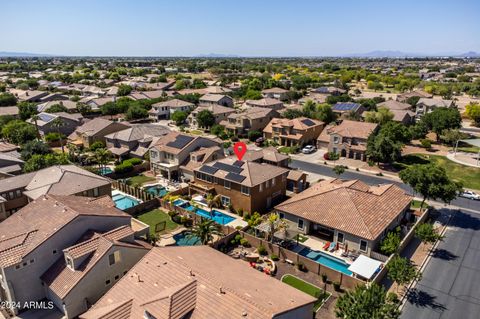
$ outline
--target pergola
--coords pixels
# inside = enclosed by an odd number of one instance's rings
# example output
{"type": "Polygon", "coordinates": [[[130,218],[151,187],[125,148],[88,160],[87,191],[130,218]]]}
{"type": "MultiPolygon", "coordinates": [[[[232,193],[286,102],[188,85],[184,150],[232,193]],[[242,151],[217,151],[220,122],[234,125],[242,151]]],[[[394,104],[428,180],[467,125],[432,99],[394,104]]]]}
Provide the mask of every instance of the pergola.
{"type": "MultiPolygon", "coordinates": [[[[480,148],[480,138],[476,139],[468,139],[458,140],[456,143],[454,151],[454,156],[456,155],[459,141],[460,142],[463,142],[473,146],[476,146],[480,148]]],[[[479,166],[480,162],[480,149],[479,152],[477,154],[477,160],[476,165],[479,166]]]]}

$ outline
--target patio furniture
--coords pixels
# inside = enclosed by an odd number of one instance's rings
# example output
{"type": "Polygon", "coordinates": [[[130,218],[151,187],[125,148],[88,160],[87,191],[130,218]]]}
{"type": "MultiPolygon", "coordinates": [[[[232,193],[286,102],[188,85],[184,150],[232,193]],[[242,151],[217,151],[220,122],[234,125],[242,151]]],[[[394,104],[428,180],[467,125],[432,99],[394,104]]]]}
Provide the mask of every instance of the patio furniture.
{"type": "Polygon", "coordinates": [[[336,246],[337,246],[335,242],[332,242],[329,247],[328,250],[329,252],[333,252],[335,250],[336,246]]]}
{"type": "Polygon", "coordinates": [[[330,242],[326,242],[324,246],[323,247],[324,250],[327,250],[330,246],[331,243],[330,242]]]}

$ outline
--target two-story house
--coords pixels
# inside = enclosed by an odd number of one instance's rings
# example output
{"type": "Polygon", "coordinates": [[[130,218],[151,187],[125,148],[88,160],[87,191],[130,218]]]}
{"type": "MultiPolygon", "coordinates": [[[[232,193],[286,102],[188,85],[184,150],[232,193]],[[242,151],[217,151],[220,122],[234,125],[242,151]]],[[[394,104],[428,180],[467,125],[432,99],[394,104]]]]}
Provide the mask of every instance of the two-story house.
{"type": "Polygon", "coordinates": [[[261,92],[263,97],[266,98],[271,98],[276,99],[282,101],[288,100],[288,95],[289,91],[282,88],[280,88],[274,87],[276,88],[265,89],[261,92]]]}
{"type": "Polygon", "coordinates": [[[329,181],[322,181],[316,184],[276,206],[275,209],[281,218],[289,223],[289,228],[316,237],[325,242],[338,243],[340,247],[345,248],[370,256],[372,250],[377,247],[381,240],[389,231],[400,225],[410,207],[412,196],[407,194],[399,187],[393,184],[387,184],[371,186],[357,180],[344,181],[337,179],[329,181]]]}
{"type": "Polygon", "coordinates": [[[453,100],[446,100],[438,98],[420,98],[417,103],[415,107],[416,114],[415,115],[417,119],[419,119],[424,115],[431,112],[437,108],[448,108],[455,107],[455,104],[453,100]]]}
{"type": "Polygon", "coordinates": [[[6,178],[1,180],[0,185],[0,196],[4,198],[5,213],[4,216],[0,216],[0,221],[6,218],[30,202],[45,194],[68,195],[75,195],[93,197],[98,197],[106,195],[111,195],[111,184],[107,179],[73,165],[61,165],[57,166],[52,166],[38,171],[6,178]]]}
{"type": "Polygon", "coordinates": [[[52,132],[59,132],[64,135],[67,136],[74,132],[83,122],[83,117],[78,113],[72,114],[63,112],[55,113],[48,113],[42,112],[37,115],[38,116],[38,120],[29,119],[26,121],[37,126],[40,134],[45,135],[52,132]],[[56,122],[61,122],[60,126],[56,126],[56,122]]]}
{"type": "Polygon", "coordinates": [[[234,108],[215,104],[209,105],[203,105],[198,107],[191,112],[187,118],[188,123],[192,126],[199,126],[197,119],[198,114],[203,111],[206,110],[210,111],[213,115],[215,119],[215,123],[218,124],[222,121],[227,119],[229,115],[236,112],[234,108]]]}
{"type": "Polygon", "coordinates": [[[149,112],[149,117],[155,121],[163,119],[170,119],[170,117],[174,112],[179,111],[188,112],[196,106],[192,103],[177,99],[172,99],[170,100],[153,104],[151,109],[149,112]]]}
{"type": "Polygon", "coordinates": [[[245,107],[258,108],[265,108],[274,110],[278,111],[284,108],[284,105],[282,101],[276,99],[268,98],[262,98],[264,99],[254,100],[249,100],[245,101],[244,105],[245,107]]]}
{"type": "Polygon", "coordinates": [[[253,213],[258,212],[262,213],[265,212],[283,199],[286,193],[288,169],[278,166],[271,165],[264,163],[238,161],[234,158],[230,157],[208,163],[194,170],[194,181],[189,183],[190,194],[195,193],[199,193],[204,195],[208,193],[221,196],[222,204],[227,207],[231,204],[236,210],[241,209],[245,212],[253,213]]]}
{"type": "Polygon", "coordinates": [[[343,120],[341,124],[333,126],[327,126],[318,138],[316,147],[326,149],[330,152],[338,153],[340,156],[366,161],[366,148],[368,137],[377,130],[378,124],[374,123],[360,122],[347,120],[343,120]]]}
{"type": "Polygon", "coordinates": [[[199,98],[199,105],[202,106],[209,106],[218,105],[228,107],[233,107],[234,103],[233,99],[229,96],[228,95],[216,94],[206,94],[199,98]]]}
{"type": "Polygon", "coordinates": [[[316,140],[322,131],[324,126],[323,122],[316,120],[303,117],[290,120],[290,119],[277,118],[272,119],[263,131],[264,137],[266,139],[272,140],[280,145],[289,147],[294,146],[302,147],[307,144],[311,144],[314,145],[316,140]]]}
{"type": "Polygon", "coordinates": [[[114,122],[106,119],[100,118],[95,118],[76,128],[76,129],[73,133],[68,136],[69,143],[73,144],[77,146],[82,146],[87,148],[95,142],[99,141],[105,143],[105,136],[128,128],[130,126],[126,123],[114,122]]]}
{"type": "Polygon", "coordinates": [[[189,161],[198,162],[203,160],[207,151],[204,155],[193,153],[202,149],[215,148],[215,150],[206,157],[215,156],[221,156],[223,153],[222,142],[201,136],[193,136],[176,132],[172,132],[157,140],[150,148],[150,159],[151,171],[155,174],[160,174],[169,179],[180,180],[182,177],[189,178],[191,173],[191,169],[189,165],[189,161]],[[217,148],[221,148],[220,152],[217,148]],[[183,166],[187,169],[182,169],[183,166]]]}
{"type": "Polygon", "coordinates": [[[47,299],[55,305],[59,313],[63,314],[65,318],[72,318],[85,311],[141,258],[148,250],[134,238],[134,234],[131,228],[132,217],[117,209],[110,197],[93,198],[74,196],[43,195],[0,224],[0,300],[20,305],[14,312],[25,310],[24,304],[47,299]]]}
{"type": "Polygon", "coordinates": [[[229,115],[227,119],[220,122],[220,125],[224,126],[227,131],[232,134],[238,136],[243,136],[247,135],[249,131],[255,131],[262,132],[266,125],[274,118],[279,116],[278,112],[272,109],[267,108],[251,107],[239,113],[233,113],[229,115]]]}
{"type": "Polygon", "coordinates": [[[131,126],[125,129],[105,136],[107,149],[118,158],[124,158],[129,156],[143,158],[152,143],[155,143],[157,139],[170,133],[170,129],[165,126],[154,124],[132,124],[131,126]]]}

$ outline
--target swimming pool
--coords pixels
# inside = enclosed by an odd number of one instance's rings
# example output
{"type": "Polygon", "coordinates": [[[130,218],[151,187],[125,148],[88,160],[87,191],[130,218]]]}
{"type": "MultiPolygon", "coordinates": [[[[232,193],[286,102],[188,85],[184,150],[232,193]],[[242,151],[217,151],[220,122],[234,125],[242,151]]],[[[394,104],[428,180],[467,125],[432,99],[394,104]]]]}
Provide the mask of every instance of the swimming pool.
{"type": "Polygon", "coordinates": [[[313,260],[323,265],[343,273],[347,275],[352,275],[352,272],[348,270],[349,264],[339,259],[324,253],[320,251],[311,250],[311,249],[307,247],[300,251],[299,254],[303,256],[313,260]]]}
{"type": "Polygon", "coordinates": [[[182,232],[180,233],[173,236],[173,237],[175,241],[175,245],[178,246],[188,246],[201,245],[201,241],[198,237],[194,235],[190,236],[186,232],[182,232]]]}
{"type": "Polygon", "coordinates": [[[177,206],[181,206],[183,204],[188,202],[182,199],[177,199],[173,201],[173,205],[177,206]]]}
{"type": "Polygon", "coordinates": [[[150,186],[146,186],[145,189],[146,192],[151,194],[156,197],[163,197],[168,194],[168,191],[163,186],[159,185],[152,185],[150,186]]]}
{"type": "Polygon", "coordinates": [[[115,206],[120,209],[123,210],[133,207],[139,204],[141,202],[140,201],[132,197],[122,194],[116,194],[112,196],[112,200],[115,202],[115,206]]]}
{"type": "Polygon", "coordinates": [[[224,225],[229,223],[235,219],[234,217],[227,215],[216,210],[211,210],[213,211],[209,212],[201,208],[199,208],[194,212],[198,215],[205,218],[214,220],[217,224],[224,225]]]}
{"type": "Polygon", "coordinates": [[[106,175],[114,172],[113,171],[110,167],[103,167],[99,169],[98,172],[98,173],[102,175],[106,175]]]}

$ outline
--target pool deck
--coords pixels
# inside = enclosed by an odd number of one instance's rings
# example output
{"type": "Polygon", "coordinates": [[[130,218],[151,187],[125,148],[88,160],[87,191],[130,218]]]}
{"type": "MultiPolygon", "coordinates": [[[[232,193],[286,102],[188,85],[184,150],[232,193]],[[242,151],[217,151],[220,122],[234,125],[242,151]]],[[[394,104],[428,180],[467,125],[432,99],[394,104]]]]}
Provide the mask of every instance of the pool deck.
{"type": "Polygon", "coordinates": [[[353,260],[350,258],[341,256],[342,252],[343,254],[343,249],[339,248],[339,249],[332,252],[324,250],[323,248],[326,243],[325,241],[322,241],[316,238],[313,238],[307,235],[303,235],[309,238],[305,242],[301,243],[299,241],[299,245],[292,250],[297,253],[298,253],[306,247],[311,249],[312,250],[319,251],[327,255],[329,255],[336,258],[341,260],[349,264],[353,263],[353,260]]]}

